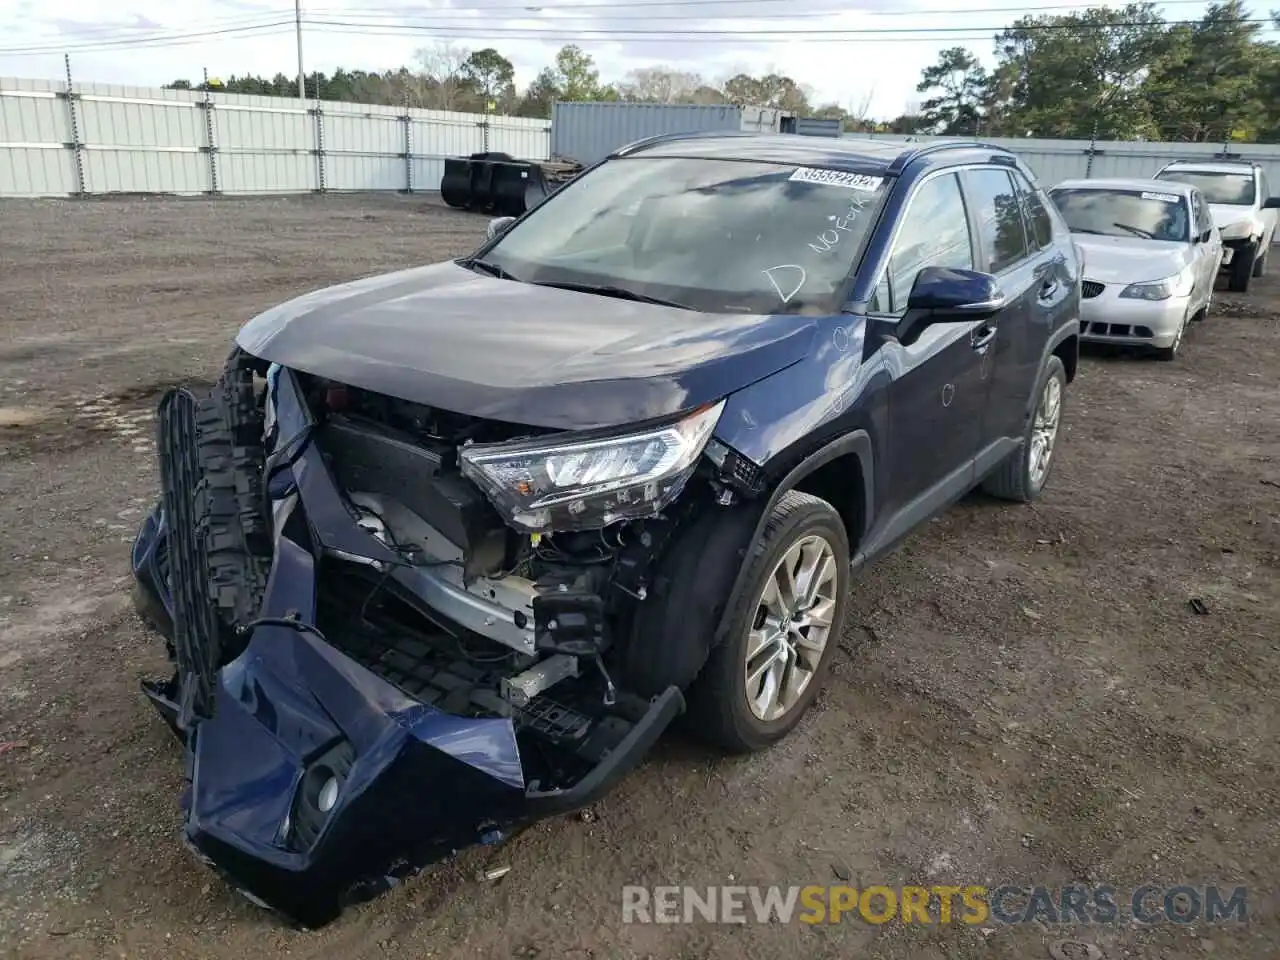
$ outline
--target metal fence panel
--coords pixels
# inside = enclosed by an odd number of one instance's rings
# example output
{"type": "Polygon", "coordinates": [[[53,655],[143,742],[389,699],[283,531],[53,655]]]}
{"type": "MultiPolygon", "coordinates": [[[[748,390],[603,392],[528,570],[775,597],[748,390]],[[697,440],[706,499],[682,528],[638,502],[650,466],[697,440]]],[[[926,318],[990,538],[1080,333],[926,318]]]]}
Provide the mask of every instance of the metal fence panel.
{"type": "Polygon", "coordinates": [[[200,193],[209,190],[207,162],[196,148],[167,148],[163,150],[135,147],[95,146],[85,149],[83,156],[86,193],[170,193],[185,194],[200,193]]]}
{"type": "MultiPolygon", "coordinates": [[[[661,133],[777,128],[778,111],[722,105],[705,106],[604,103],[555,103],[552,121],[378,105],[343,103],[78,82],[69,101],[66,82],[0,78],[0,196],[45,196],[122,191],[249,194],[327,190],[438,190],[445,157],[488,151],[534,160],[566,155],[588,164],[629,142],[661,133]]],[[[989,141],[1017,152],[1046,186],[1076,177],[1149,176],[1172,159],[1210,159],[1224,148],[1218,143],[1097,142],[1091,157],[1089,140],[996,139],[989,141]]],[[[1280,184],[1280,145],[1232,144],[1231,154],[1262,163],[1273,183],[1280,184]]],[[[876,135],[877,139],[904,141],[909,138],[876,135]]]]}
{"type": "Polygon", "coordinates": [[[67,103],[59,99],[52,83],[44,88],[12,87],[6,89],[7,96],[0,96],[0,192],[14,196],[34,196],[68,194],[77,191],[73,151],[68,147],[72,140],[67,103]]]}
{"type": "MultiPolygon", "coordinates": [[[[1086,177],[1151,177],[1164,165],[1174,160],[1210,160],[1223,152],[1223,143],[1203,143],[1115,141],[1099,141],[1093,145],[1094,155],[1091,170],[1089,163],[1091,141],[1018,138],[986,138],[982,141],[1011,150],[1022,158],[1046,187],[1065,180],[1086,177]]],[[[1280,182],[1280,145],[1230,143],[1228,148],[1232,156],[1261,163],[1272,182],[1280,182]]],[[[843,136],[853,139],[871,139],[922,143],[954,138],[849,133],[843,136]]]]}
{"type": "Polygon", "coordinates": [[[78,99],[81,142],[92,145],[127,147],[143,150],[154,147],[160,148],[195,147],[203,143],[203,114],[198,106],[190,102],[175,102],[168,104],[161,100],[142,101],[117,99],[85,94],[78,99]]]}
{"type": "Polygon", "coordinates": [[[76,82],[74,101],[67,100],[65,83],[0,78],[0,196],[42,196],[100,192],[283,193],[323,190],[438,190],[445,157],[497,150],[524,159],[546,159],[550,154],[550,123],[544,120],[372,105],[76,82]],[[74,131],[70,120],[73,105],[78,122],[74,131]]]}
{"type": "Polygon", "coordinates": [[[413,128],[414,154],[435,159],[451,156],[465,156],[471,153],[483,151],[485,147],[481,116],[447,111],[414,109],[409,112],[413,128]]]}
{"type": "Polygon", "coordinates": [[[217,159],[219,186],[221,191],[230,194],[291,193],[316,191],[319,187],[316,158],[308,152],[296,151],[265,152],[253,151],[238,153],[219,153],[217,159]]]}
{"type": "MultiPolygon", "coordinates": [[[[400,157],[373,154],[328,152],[325,156],[325,182],[327,190],[342,191],[394,191],[406,189],[406,168],[404,159],[400,157]]],[[[428,189],[435,189],[439,182],[438,178],[428,189]]]]}
{"type": "Polygon", "coordinates": [[[504,152],[518,159],[541,160],[549,159],[551,155],[551,142],[549,121],[527,118],[493,116],[489,118],[489,151],[504,152]]]}

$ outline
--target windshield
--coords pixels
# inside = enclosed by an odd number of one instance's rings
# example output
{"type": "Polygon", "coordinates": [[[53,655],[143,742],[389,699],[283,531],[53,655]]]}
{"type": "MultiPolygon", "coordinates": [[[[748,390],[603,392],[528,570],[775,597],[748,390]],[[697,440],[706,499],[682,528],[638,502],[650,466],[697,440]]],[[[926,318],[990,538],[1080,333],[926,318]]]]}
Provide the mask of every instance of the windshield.
{"type": "Polygon", "coordinates": [[[1053,189],[1050,194],[1072,232],[1077,233],[1183,242],[1189,240],[1189,217],[1185,201],[1179,195],[1145,191],[1081,188],[1053,189]]]}
{"type": "Polygon", "coordinates": [[[879,177],[773,163],[644,156],[611,160],[562,188],[486,252],[483,259],[517,280],[537,283],[606,286],[708,312],[769,314],[788,313],[835,313],[838,296],[857,260],[889,186],[879,177]]]}
{"type": "Polygon", "coordinates": [[[1163,172],[1157,175],[1157,179],[1174,181],[1189,184],[1200,189],[1208,203],[1217,204],[1251,206],[1255,201],[1256,194],[1253,173],[1239,173],[1172,170],[1163,172]]]}

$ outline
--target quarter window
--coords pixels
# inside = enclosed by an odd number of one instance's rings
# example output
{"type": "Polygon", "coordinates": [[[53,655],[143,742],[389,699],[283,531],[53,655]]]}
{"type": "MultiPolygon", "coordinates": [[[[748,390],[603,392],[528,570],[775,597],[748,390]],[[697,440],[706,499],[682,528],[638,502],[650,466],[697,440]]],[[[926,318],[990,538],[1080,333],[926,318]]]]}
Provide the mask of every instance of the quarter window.
{"type": "Polygon", "coordinates": [[[920,271],[927,266],[974,269],[974,255],[965,212],[965,206],[956,175],[946,174],[926,180],[911,199],[897,235],[886,276],[877,290],[871,309],[899,314],[905,312],[912,285],[920,271]]]}
{"type": "Polygon", "coordinates": [[[968,171],[966,175],[966,193],[982,247],[985,264],[979,268],[993,274],[1001,272],[1028,257],[1028,245],[1020,206],[1009,175],[1005,170],[991,168],[968,171]]]}

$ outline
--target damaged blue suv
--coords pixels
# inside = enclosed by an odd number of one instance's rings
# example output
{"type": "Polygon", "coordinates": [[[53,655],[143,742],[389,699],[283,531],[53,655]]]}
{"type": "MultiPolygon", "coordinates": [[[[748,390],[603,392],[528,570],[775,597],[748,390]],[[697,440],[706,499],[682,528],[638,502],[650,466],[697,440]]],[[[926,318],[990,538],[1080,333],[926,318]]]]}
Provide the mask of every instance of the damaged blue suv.
{"type": "Polygon", "coordinates": [[[185,840],[244,894],[309,927],[469,844],[497,842],[526,822],[593,802],[637,764],[672,721],[686,713],[692,731],[733,752],[765,749],[796,726],[825,681],[856,572],[975,486],[1014,502],[1039,498],[1054,462],[1064,393],[1077,368],[1080,267],[1066,227],[1027,169],[1009,152],[973,141],[910,145],[854,140],[717,134],[658,137],[616,151],[516,221],[498,220],[473,256],[349,283],[296,298],[248,322],[212,391],[171,390],[157,411],[162,494],[132,551],[138,610],[165,635],[174,675],[144,688],[186,748],[185,840]]]}

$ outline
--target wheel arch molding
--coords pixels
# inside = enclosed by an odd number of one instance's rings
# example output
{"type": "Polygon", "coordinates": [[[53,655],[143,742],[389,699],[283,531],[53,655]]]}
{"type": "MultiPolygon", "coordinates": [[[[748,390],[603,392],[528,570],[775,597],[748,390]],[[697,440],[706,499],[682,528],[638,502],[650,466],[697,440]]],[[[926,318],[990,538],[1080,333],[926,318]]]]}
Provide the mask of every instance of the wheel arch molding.
{"type": "MultiPolygon", "coordinates": [[[[852,556],[869,527],[874,509],[874,446],[868,431],[856,429],[829,442],[807,454],[790,468],[777,483],[771,485],[768,499],[759,513],[750,539],[751,549],[758,549],[762,534],[777,503],[790,490],[797,489],[827,499],[819,492],[806,488],[805,484],[823,476],[822,469],[841,463],[855,463],[859,469],[849,497],[843,504],[832,503],[844,520],[852,556]]],[[[735,577],[726,608],[731,609],[741,601],[745,589],[749,564],[744,562],[735,577]]],[[[722,642],[724,626],[722,622],[713,641],[713,646],[722,642]]]]}

